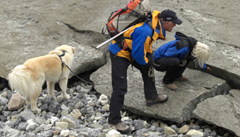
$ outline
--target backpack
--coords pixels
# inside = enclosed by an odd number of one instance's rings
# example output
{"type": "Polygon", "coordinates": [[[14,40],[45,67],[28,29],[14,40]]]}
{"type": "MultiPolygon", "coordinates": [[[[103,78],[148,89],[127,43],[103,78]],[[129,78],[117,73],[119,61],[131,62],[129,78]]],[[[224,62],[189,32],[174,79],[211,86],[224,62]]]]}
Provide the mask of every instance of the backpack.
{"type": "MultiPolygon", "coordinates": [[[[107,28],[108,34],[107,38],[112,37],[116,35],[120,32],[138,23],[146,21],[149,18],[151,13],[150,8],[150,4],[149,0],[131,0],[127,5],[127,6],[111,13],[108,19],[108,21],[105,27],[102,29],[102,33],[105,34],[106,30],[107,28]]],[[[115,41],[117,39],[116,37],[115,41]]]]}

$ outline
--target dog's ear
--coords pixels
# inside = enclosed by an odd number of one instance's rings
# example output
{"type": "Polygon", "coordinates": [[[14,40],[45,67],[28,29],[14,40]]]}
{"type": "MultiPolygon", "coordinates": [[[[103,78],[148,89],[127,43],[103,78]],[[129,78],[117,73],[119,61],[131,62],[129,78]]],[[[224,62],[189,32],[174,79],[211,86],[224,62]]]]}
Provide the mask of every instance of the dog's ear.
{"type": "Polygon", "coordinates": [[[74,47],[70,47],[72,48],[72,52],[74,55],[75,49],[74,47]]]}
{"type": "Polygon", "coordinates": [[[59,55],[63,53],[59,51],[50,51],[49,54],[55,54],[59,55]]]}

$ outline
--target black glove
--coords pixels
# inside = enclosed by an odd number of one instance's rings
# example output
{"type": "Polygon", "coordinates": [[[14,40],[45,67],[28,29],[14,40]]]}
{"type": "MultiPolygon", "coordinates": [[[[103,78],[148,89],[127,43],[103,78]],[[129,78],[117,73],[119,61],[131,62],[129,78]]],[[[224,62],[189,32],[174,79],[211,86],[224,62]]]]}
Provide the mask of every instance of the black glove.
{"type": "Polygon", "coordinates": [[[147,53],[146,57],[148,58],[148,62],[145,66],[144,64],[144,68],[151,67],[153,67],[153,54],[149,53],[147,53]]]}

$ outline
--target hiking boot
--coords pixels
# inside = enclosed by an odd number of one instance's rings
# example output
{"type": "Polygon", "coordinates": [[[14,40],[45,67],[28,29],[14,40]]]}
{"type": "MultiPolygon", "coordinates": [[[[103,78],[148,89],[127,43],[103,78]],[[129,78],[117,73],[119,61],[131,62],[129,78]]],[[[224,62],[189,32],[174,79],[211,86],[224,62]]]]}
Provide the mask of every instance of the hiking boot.
{"type": "Polygon", "coordinates": [[[169,83],[171,84],[164,84],[164,86],[172,90],[177,90],[177,86],[173,83],[169,83]]]}
{"type": "Polygon", "coordinates": [[[147,106],[151,106],[158,103],[163,103],[167,101],[168,100],[168,96],[166,95],[159,95],[156,99],[152,100],[147,100],[146,103],[147,106]]]}
{"type": "Polygon", "coordinates": [[[175,79],[177,81],[182,81],[183,82],[188,81],[188,78],[183,76],[175,79]]]}
{"type": "Polygon", "coordinates": [[[116,129],[118,131],[122,134],[130,134],[131,132],[131,127],[128,126],[123,124],[123,122],[121,122],[119,123],[114,125],[114,124],[107,123],[111,126],[114,126],[116,129]]]}

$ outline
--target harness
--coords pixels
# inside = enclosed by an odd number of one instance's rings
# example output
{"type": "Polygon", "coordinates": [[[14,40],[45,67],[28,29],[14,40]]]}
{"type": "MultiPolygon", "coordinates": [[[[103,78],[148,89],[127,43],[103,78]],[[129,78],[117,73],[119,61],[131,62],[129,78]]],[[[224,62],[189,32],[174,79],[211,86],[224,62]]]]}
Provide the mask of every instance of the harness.
{"type": "Polygon", "coordinates": [[[67,65],[62,61],[62,57],[65,56],[65,52],[67,51],[61,51],[64,53],[60,55],[57,55],[60,59],[62,65],[62,69],[63,71],[64,64],[67,65]]]}
{"type": "Polygon", "coordinates": [[[62,66],[62,71],[64,66],[64,65],[78,78],[82,81],[83,81],[91,85],[94,85],[94,83],[87,81],[81,78],[71,70],[69,66],[64,62],[63,63],[62,57],[65,56],[65,52],[67,51],[61,51],[64,53],[60,55],[57,55],[60,59],[62,66]]]}

